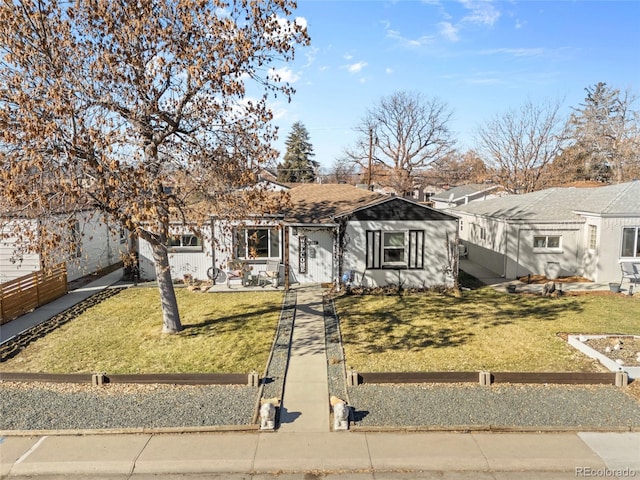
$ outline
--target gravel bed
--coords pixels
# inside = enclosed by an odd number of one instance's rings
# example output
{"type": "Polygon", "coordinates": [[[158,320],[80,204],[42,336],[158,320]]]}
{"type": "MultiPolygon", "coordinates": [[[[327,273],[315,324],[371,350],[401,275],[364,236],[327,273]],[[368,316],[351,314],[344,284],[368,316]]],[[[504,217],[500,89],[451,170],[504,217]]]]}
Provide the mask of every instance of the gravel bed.
{"type": "Polygon", "coordinates": [[[623,365],[632,366],[640,366],[640,337],[634,336],[611,335],[604,338],[590,338],[583,343],[594,349],[600,353],[615,361],[621,361],[623,365]]]}
{"type": "Polygon", "coordinates": [[[257,388],[245,386],[155,386],[107,386],[99,387],[72,385],[40,384],[35,386],[29,384],[1,383],[0,388],[0,430],[51,430],[190,427],[244,425],[251,425],[256,403],[257,388]]]}
{"type": "Polygon", "coordinates": [[[640,428],[640,404],[618,387],[597,385],[583,386],[551,385],[496,385],[489,387],[477,385],[456,384],[384,385],[365,384],[349,388],[349,396],[357,425],[365,427],[440,427],[463,426],[590,428],[640,428]]]}
{"type": "Polygon", "coordinates": [[[344,352],[341,340],[341,335],[338,318],[335,312],[335,305],[333,299],[326,297],[323,302],[324,310],[325,332],[325,340],[327,364],[329,395],[338,397],[347,401],[349,401],[348,393],[346,383],[346,373],[344,352]]]}
{"type": "Polygon", "coordinates": [[[284,381],[287,369],[291,338],[294,324],[296,301],[297,303],[297,294],[293,291],[286,292],[276,334],[275,337],[269,362],[264,376],[262,398],[278,398],[282,399],[284,387],[284,381]]]}

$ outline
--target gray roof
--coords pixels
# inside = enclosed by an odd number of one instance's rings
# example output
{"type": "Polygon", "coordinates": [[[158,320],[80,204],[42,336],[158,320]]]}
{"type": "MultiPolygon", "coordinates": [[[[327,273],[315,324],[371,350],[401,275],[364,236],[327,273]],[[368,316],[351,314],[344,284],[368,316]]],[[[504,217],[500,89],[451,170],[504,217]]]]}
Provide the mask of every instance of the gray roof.
{"type": "Polygon", "coordinates": [[[473,202],[455,207],[454,211],[512,220],[539,221],[579,221],[583,219],[581,213],[588,213],[607,216],[640,216],[640,181],[636,180],[632,182],[595,188],[553,188],[520,195],[512,195],[480,202],[473,202]]]}
{"type": "Polygon", "coordinates": [[[478,193],[492,190],[497,188],[499,185],[473,184],[469,184],[467,185],[459,186],[450,188],[431,197],[432,200],[447,202],[453,194],[452,201],[464,198],[464,197],[478,193]]]}

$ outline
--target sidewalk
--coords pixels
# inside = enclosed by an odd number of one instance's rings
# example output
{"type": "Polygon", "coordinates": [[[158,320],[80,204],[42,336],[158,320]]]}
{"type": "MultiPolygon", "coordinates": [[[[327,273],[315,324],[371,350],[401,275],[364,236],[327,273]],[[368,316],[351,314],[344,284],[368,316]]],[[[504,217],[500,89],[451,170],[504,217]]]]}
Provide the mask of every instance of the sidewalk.
{"type": "MultiPolygon", "coordinates": [[[[263,480],[276,477],[280,480],[334,478],[349,480],[440,478],[473,478],[564,479],[588,476],[607,478],[640,476],[640,433],[528,433],[380,432],[330,431],[326,357],[321,287],[301,287],[298,292],[298,303],[292,338],[291,353],[282,402],[281,427],[276,432],[243,432],[103,434],[89,432],[85,435],[0,436],[0,476],[10,478],[34,476],[44,478],[60,475],[71,477],[147,478],[151,475],[216,476],[212,478],[263,480]]],[[[83,289],[87,293],[106,286],[110,280],[105,278],[102,286],[90,285],[83,289]]]]}
{"type": "Polygon", "coordinates": [[[274,433],[221,433],[6,437],[0,439],[0,475],[9,478],[32,476],[120,476],[188,474],[226,474],[222,478],[245,478],[249,475],[266,475],[272,473],[295,473],[299,475],[285,478],[323,478],[314,476],[303,476],[302,472],[331,473],[342,479],[371,479],[388,478],[381,472],[398,472],[391,478],[442,478],[442,472],[462,474],[455,478],[512,478],[516,471],[519,479],[555,478],[574,478],[582,476],[595,476],[607,478],[640,476],[640,433],[542,433],[538,434],[452,433],[384,433],[328,432],[290,433],[279,431],[274,433]],[[430,472],[429,476],[417,476],[416,472],[430,472]],[[510,472],[501,477],[492,474],[510,472]]]}

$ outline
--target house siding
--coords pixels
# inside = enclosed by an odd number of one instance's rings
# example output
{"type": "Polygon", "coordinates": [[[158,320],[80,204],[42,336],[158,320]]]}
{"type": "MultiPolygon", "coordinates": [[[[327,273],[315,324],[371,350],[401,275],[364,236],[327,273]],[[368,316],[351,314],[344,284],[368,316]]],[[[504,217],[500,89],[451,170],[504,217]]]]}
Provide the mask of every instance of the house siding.
{"type": "MultiPolygon", "coordinates": [[[[604,282],[619,282],[621,279],[621,272],[620,263],[622,248],[622,236],[623,228],[628,227],[640,227],[640,216],[636,217],[605,217],[601,218],[601,233],[602,243],[606,248],[599,247],[598,252],[598,275],[595,281],[604,282]]],[[[633,260],[640,263],[640,257],[633,260]]]]}
{"type": "MultiPolygon", "coordinates": [[[[205,227],[201,229],[203,235],[202,240],[202,248],[197,251],[189,251],[168,247],[168,255],[172,279],[176,280],[182,280],[185,275],[191,275],[194,280],[199,280],[204,281],[208,279],[207,272],[213,264],[213,258],[212,256],[210,227],[205,227]]],[[[153,251],[151,246],[147,241],[140,239],[138,243],[139,265],[141,278],[145,280],[156,280],[156,273],[153,258],[153,251]]],[[[173,229],[171,233],[176,235],[193,233],[192,229],[185,227],[173,229]]]]}
{"type": "Polygon", "coordinates": [[[435,221],[352,221],[347,224],[345,235],[346,239],[343,261],[343,272],[354,271],[354,283],[368,287],[374,287],[392,285],[401,285],[405,288],[423,288],[444,285],[453,286],[453,277],[444,273],[444,267],[448,264],[446,252],[447,233],[451,242],[456,238],[457,221],[453,218],[449,220],[435,221]],[[423,268],[410,269],[406,268],[383,268],[375,269],[367,268],[366,261],[367,255],[366,232],[379,230],[383,232],[404,231],[425,231],[423,250],[424,263],[423,268]]]}
{"type": "MultiPolygon", "coordinates": [[[[60,263],[65,263],[67,267],[67,279],[71,281],[121,261],[121,254],[127,251],[127,242],[121,243],[119,234],[110,231],[107,223],[102,220],[98,214],[88,211],[75,214],[78,225],[79,256],[70,255],[66,248],[59,248],[49,254],[48,264],[52,265],[60,263]]],[[[41,258],[40,253],[26,253],[19,259],[15,258],[14,252],[16,237],[0,241],[0,283],[40,270],[41,258]]],[[[64,243],[68,244],[71,240],[71,230],[67,228],[56,226],[53,219],[48,227],[59,233],[64,243]]],[[[25,229],[36,229],[38,224],[37,220],[14,220],[5,225],[5,232],[10,230],[16,221],[21,222],[25,229]]]]}
{"type": "MultiPolygon", "coordinates": [[[[17,239],[14,235],[5,239],[0,239],[0,284],[28,274],[40,269],[40,255],[36,253],[26,253],[16,256],[15,246],[17,239]]],[[[15,221],[10,221],[3,225],[2,234],[8,234],[14,230],[16,224],[15,221]]],[[[37,222],[32,220],[18,220],[23,224],[23,228],[36,230],[37,222]]]]}

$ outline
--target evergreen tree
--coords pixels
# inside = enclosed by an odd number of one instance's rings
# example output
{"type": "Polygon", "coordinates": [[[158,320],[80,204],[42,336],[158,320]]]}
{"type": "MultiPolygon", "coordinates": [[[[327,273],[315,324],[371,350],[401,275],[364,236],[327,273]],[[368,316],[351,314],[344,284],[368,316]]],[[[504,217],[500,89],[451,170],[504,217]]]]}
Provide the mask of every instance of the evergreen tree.
{"type": "Polygon", "coordinates": [[[605,82],[600,82],[595,85],[586,88],[587,96],[579,108],[575,108],[570,120],[571,135],[575,143],[575,152],[583,163],[582,170],[586,180],[622,182],[632,178],[638,170],[638,156],[640,149],[638,145],[639,121],[640,113],[632,108],[637,97],[628,91],[624,92],[610,87],[605,82]]]}
{"type": "Polygon", "coordinates": [[[316,177],[315,171],[320,164],[312,159],[314,155],[308,132],[302,123],[298,121],[292,126],[292,130],[289,135],[285,143],[287,150],[284,156],[284,162],[278,166],[278,180],[283,182],[298,183],[311,183],[315,181],[316,177]]]}

